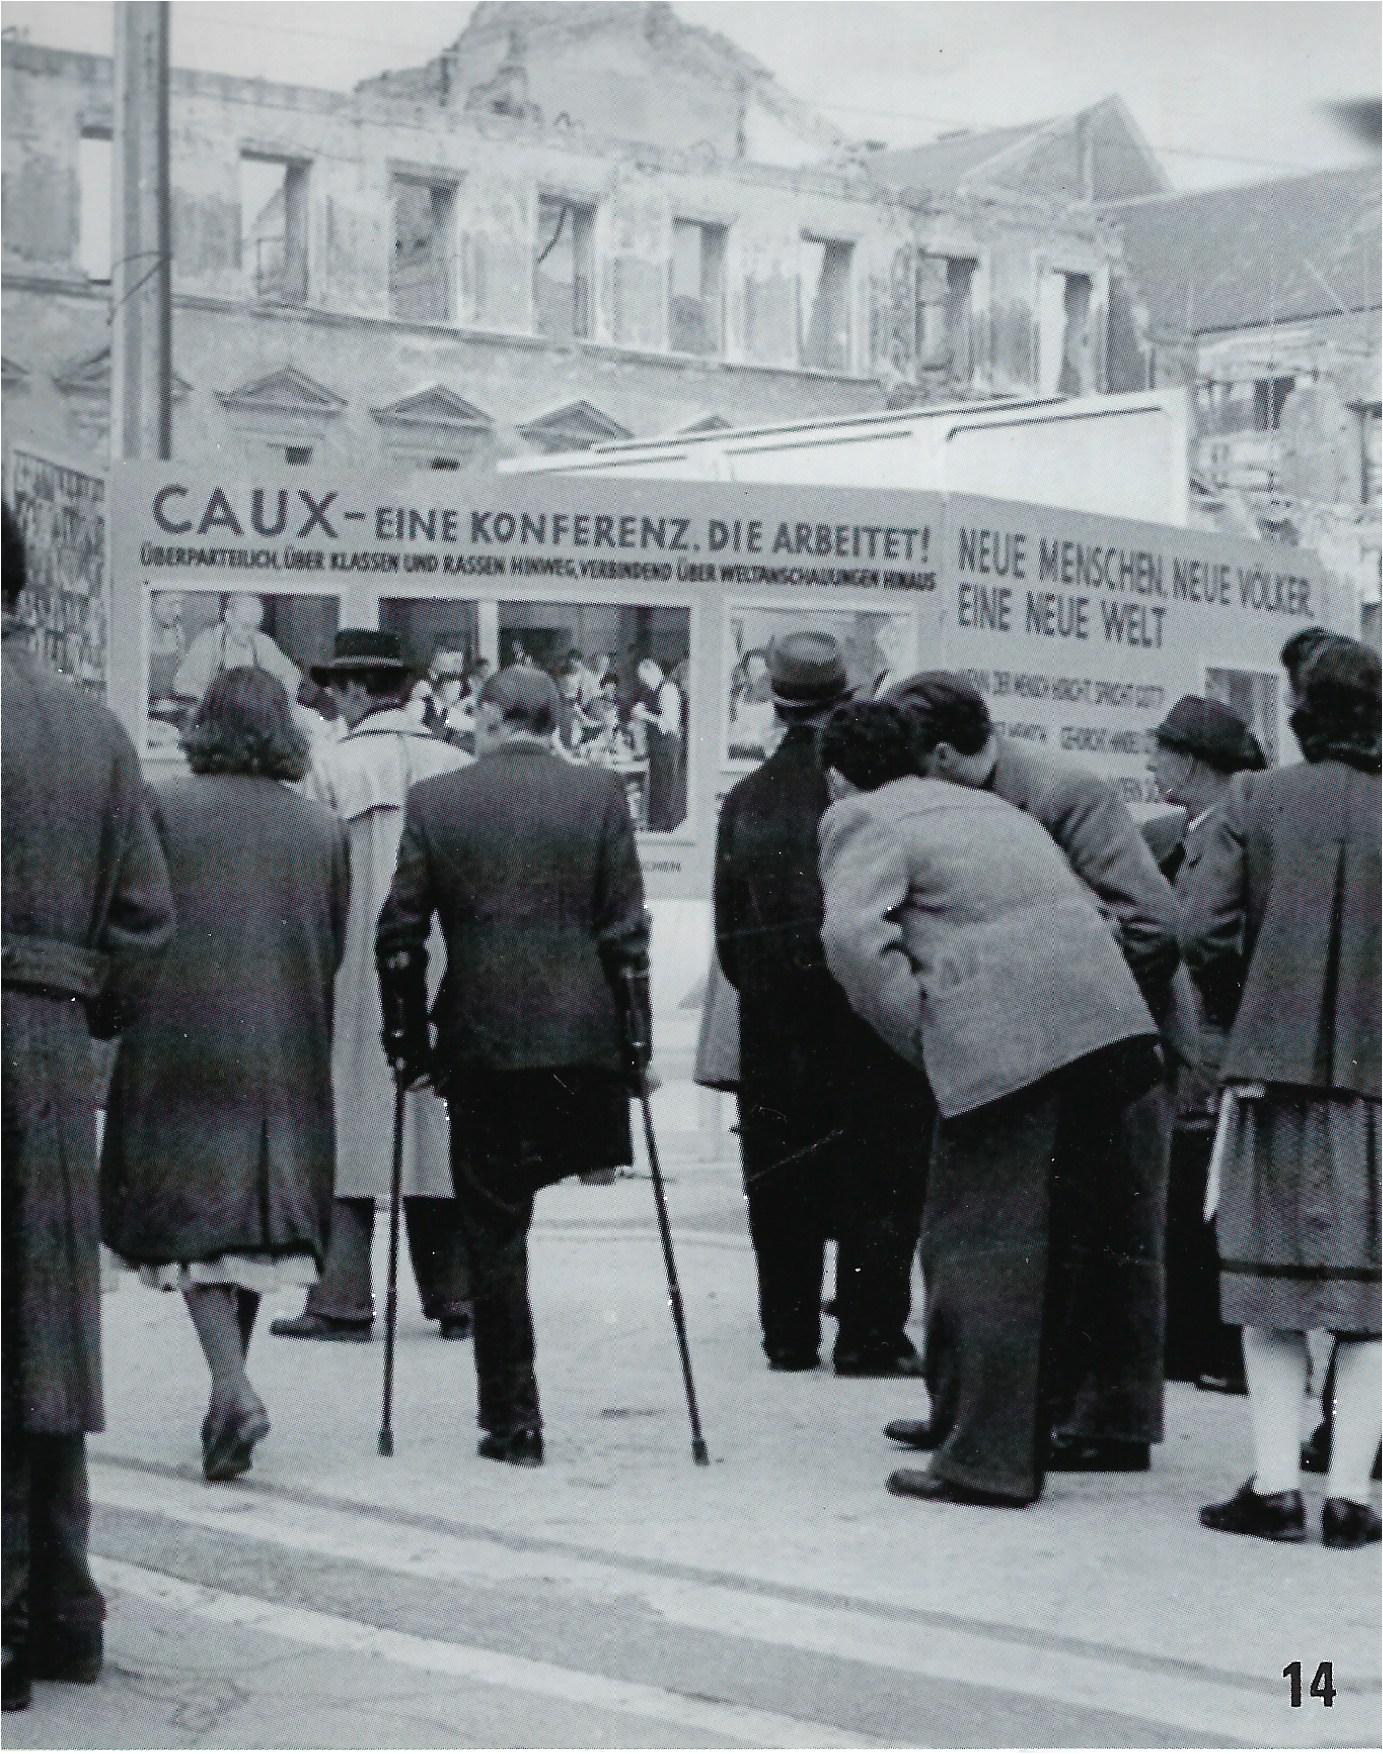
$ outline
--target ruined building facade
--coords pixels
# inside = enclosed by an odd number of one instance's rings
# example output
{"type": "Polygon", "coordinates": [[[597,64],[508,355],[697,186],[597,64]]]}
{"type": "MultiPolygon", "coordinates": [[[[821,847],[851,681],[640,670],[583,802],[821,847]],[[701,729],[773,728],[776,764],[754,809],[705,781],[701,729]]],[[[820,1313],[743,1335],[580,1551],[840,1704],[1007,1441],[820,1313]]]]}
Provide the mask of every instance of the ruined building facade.
{"type": "MultiPolygon", "coordinates": [[[[446,468],[693,427],[832,415],[938,397],[1141,388],[1147,379],[1115,227],[1049,190],[897,187],[721,37],[683,25],[665,5],[480,6],[456,46],[427,66],[338,93],[180,70],[172,78],[175,455],[228,462],[446,468]]],[[[107,58],[4,43],[4,409],[8,438],[99,461],[108,453],[111,64],[107,58]]]]}

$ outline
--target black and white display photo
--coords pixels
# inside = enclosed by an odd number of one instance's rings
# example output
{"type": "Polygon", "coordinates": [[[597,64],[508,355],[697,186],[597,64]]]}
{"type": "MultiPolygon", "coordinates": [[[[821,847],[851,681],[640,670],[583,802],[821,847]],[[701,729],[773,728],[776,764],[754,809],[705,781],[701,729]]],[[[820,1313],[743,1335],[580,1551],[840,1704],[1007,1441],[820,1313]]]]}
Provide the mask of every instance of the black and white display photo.
{"type": "Polygon", "coordinates": [[[1383,588],[1383,13],[1366,0],[3,0],[3,798],[3,1321],[3,1709],[13,1749],[1376,1748],[1383,1744],[1383,1182],[1380,592],[1383,588]]]}

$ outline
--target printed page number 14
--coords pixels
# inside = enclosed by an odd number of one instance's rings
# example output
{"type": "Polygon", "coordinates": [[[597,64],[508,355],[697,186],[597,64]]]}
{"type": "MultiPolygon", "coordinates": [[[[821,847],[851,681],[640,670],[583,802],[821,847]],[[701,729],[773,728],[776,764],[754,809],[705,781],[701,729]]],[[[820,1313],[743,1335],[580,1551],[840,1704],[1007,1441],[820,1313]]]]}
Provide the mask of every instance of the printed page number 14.
{"type": "MultiPolygon", "coordinates": [[[[1307,1690],[1310,1697],[1318,1699],[1325,1708],[1333,1707],[1336,1691],[1333,1681],[1333,1665],[1329,1662],[1322,1662],[1318,1666],[1307,1690]]],[[[1294,1709],[1303,1706],[1302,1665],[1299,1661],[1292,1661],[1283,1668],[1282,1676],[1290,1682],[1290,1704],[1294,1709]]]]}

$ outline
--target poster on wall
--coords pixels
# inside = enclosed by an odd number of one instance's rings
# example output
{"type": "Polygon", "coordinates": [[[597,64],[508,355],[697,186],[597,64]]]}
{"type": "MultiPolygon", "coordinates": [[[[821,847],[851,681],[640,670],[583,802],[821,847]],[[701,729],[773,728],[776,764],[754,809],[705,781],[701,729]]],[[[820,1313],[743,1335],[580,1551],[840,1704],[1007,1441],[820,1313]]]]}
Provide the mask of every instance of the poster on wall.
{"type": "Polygon", "coordinates": [[[1107,777],[1130,805],[1154,805],[1160,798],[1147,767],[1153,729],[1181,694],[1211,695],[1241,714],[1273,763],[1283,758],[1285,715],[1278,652],[1287,635],[1312,621],[1336,625],[1338,609],[1320,561],[1307,551],[1172,527],[956,495],[948,502],[944,559],[952,619],[946,640],[949,664],[966,672],[986,696],[997,727],[1005,735],[1090,766],[1107,777]]]}
{"type": "Polygon", "coordinates": [[[915,627],[913,615],[872,609],[825,608],[814,602],[754,604],[731,600],[726,604],[722,686],[726,730],[722,766],[732,771],[744,771],[760,763],[776,746],[781,730],[773,707],[769,673],[769,650],[773,642],[791,633],[810,630],[832,634],[841,645],[851,686],[858,696],[869,696],[909,673],[913,666],[915,627]]]}
{"type": "Polygon", "coordinates": [[[17,611],[43,661],[97,699],[105,700],[108,680],[109,611],[106,572],[106,483],[104,477],[17,449],[10,454],[8,498],[26,545],[27,587],[17,611]]]}
{"type": "Polygon", "coordinates": [[[175,755],[183,732],[214,679],[226,669],[245,667],[264,671],[285,685],[301,727],[314,739],[331,735],[330,707],[310,680],[311,666],[330,657],[339,618],[336,597],[275,592],[221,591],[190,587],[152,589],[146,594],[146,754],[175,755]]]}

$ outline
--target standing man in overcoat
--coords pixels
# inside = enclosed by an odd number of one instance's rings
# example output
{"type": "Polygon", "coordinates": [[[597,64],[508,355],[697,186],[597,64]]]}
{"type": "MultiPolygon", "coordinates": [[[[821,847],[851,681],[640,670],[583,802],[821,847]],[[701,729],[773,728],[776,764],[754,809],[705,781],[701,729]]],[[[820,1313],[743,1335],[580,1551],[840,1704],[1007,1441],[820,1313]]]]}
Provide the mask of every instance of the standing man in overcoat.
{"type": "MultiPolygon", "coordinates": [[[[1125,1107],[1102,1196],[1082,1213],[1084,1228],[1073,1240],[1069,1300],[1053,1350],[1055,1439],[1049,1464],[1054,1471],[1147,1471],[1151,1445],[1163,1439],[1164,1251],[1172,1110],[1170,1086],[1165,1078],[1125,1107]]],[[[983,697],[965,677],[947,672],[921,672],[898,684],[885,696],[910,713],[923,774],[990,792],[1033,817],[1059,846],[1072,870],[1098,899],[1153,1019],[1161,1026],[1167,1018],[1179,956],[1175,900],[1126,805],[1109,782],[1079,765],[1011,742],[996,733],[983,697]]]]}
{"type": "MultiPolygon", "coordinates": [[[[407,675],[397,634],[350,628],[337,633],[333,660],[314,668],[313,679],[332,693],[348,733],[337,743],[320,750],[303,790],[327,806],[346,824],[350,851],[351,897],[344,958],[335,986],[332,1074],[336,1116],[337,1166],[331,1232],[322,1279],[311,1289],[302,1315],[273,1321],[270,1332],[281,1337],[345,1341],[370,1339],[373,1317],[371,1250],[377,1202],[390,1198],[393,1084],[380,1043],[382,1021],[374,955],[375,926],[394,873],[408,788],[418,781],[467,766],[471,758],[419,725],[403,708],[407,675]]],[[[468,1273],[450,1176],[445,1109],[434,1092],[412,1092],[405,1113],[403,1203],[410,1253],[425,1318],[438,1321],[443,1338],[465,1338],[471,1329],[468,1273]]]]}
{"type": "Polygon", "coordinates": [[[826,965],[821,940],[823,906],[816,832],[831,799],[817,754],[821,725],[850,692],[844,656],[832,635],[804,630],[773,642],[768,659],[774,712],[787,731],[774,754],[730,791],[721,810],[714,881],[716,947],[722,970],[740,996],[740,1139],[750,1234],[756,1261],[763,1349],[774,1371],[807,1371],[817,1365],[826,1239],[838,1235],[836,1307],[839,1327],[833,1363],[840,1375],[921,1375],[921,1362],[903,1330],[909,1313],[911,1261],[920,1222],[925,1145],[933,1114],[924,1076],[891,1053],[855,1015],[826,965]]]}
{"type": "Polygon", "coordinates": [[[629,1074],[622,1020],[633,1005],[646,1017],[649,925],[632,821],[622,781],[608,770],[567,762],[552,750],[560,700],[552,679],[532,666],[510,666],[484,684],[477,713],[477,763],[420,783],[410,790],[396,874],[379,921],[377,944],[387,1052],[406,1081],[430,1071],[450,1110],[452,1173],[471,1270],[482,1457],[530,1467],[544,1459],[527,1280],[527,1238],[536,1190],[566,1177],[630,1164],[629,1074]],[[435,1054],[429,1039],[426,977],[429,931],[435,915],[445,943],[445,971],[432,1013],[438,1031],[435,1054]]]}
{"type": "Polygon", "coordinates": [[[32,1679],[94,1682],[102,1664],[104,1602],[86,1561],[89,1509],[84,1433],[103,1428],[100,1350],[99,1202],[95,1148],[97,1094],[90,1035],[110,1035],[136,1004],[174,927],[167,869],[148,809],[135,750],[111,713],[38,665],[11,615],[24,585],[26,555],[9,507],[3,513],[3,895],[3,1453],[3,1701],[6,1711],[28,1705],[32,1679]]]}

